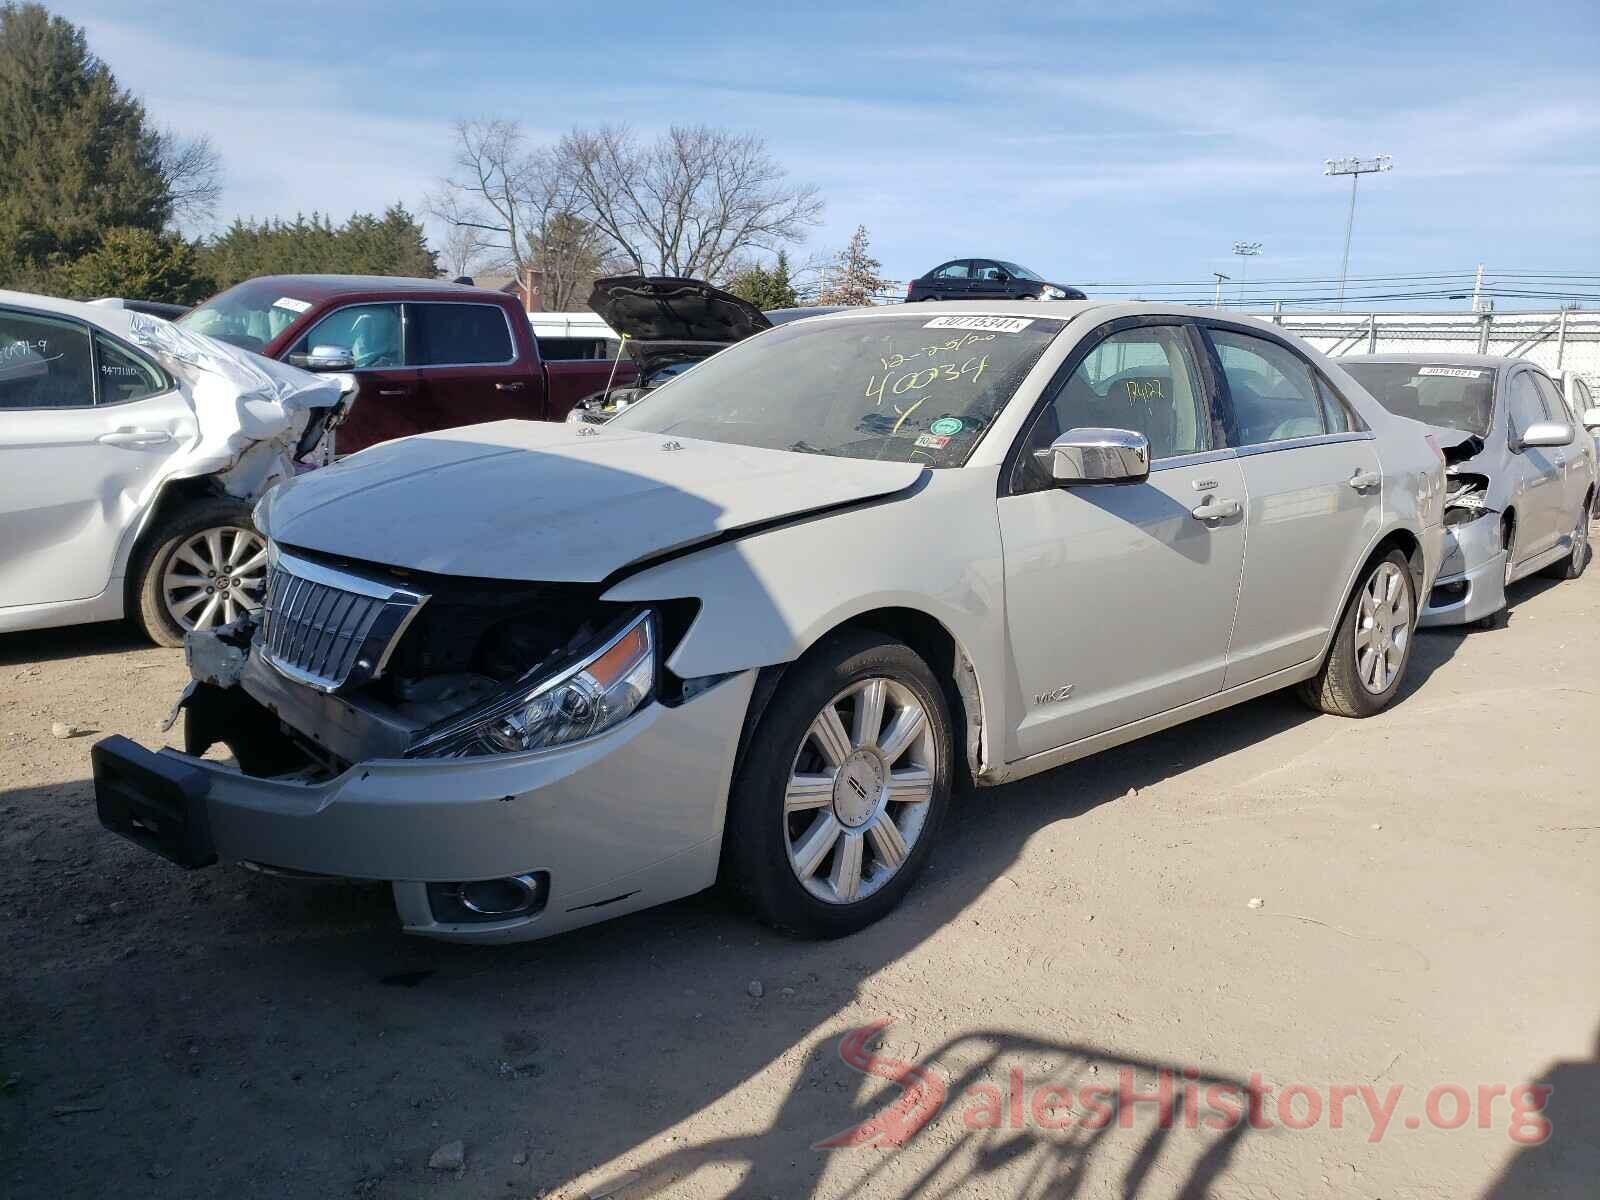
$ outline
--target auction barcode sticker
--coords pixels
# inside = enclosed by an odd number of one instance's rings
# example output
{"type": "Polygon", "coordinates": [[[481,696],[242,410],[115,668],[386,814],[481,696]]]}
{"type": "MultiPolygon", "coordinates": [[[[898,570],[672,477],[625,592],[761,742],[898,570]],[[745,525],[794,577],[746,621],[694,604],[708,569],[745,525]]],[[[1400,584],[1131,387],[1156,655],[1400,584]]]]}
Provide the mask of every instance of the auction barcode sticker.
{"type": "Polygon", "coordinates": [[[1447,377],[1469,379],[1481,378],[1484,374],[1484,370],[1452,367],[1422,367],[1417,371],[1418,376],[1447,377]]]}
{"type": "Polygon", "coordinates": [[[940,316],[926,322],[923,328],[975,330],[1012,333],[1019,332],[1032,324],[1035,318],[1021,318],[994,316],[940,316]]]}
{"type": "Polygon", "coordinates": [[[310,302],[290,297],[281,297],[275,301],[271,307],[279,308],[302,314],[312,307],[310,302]]]}

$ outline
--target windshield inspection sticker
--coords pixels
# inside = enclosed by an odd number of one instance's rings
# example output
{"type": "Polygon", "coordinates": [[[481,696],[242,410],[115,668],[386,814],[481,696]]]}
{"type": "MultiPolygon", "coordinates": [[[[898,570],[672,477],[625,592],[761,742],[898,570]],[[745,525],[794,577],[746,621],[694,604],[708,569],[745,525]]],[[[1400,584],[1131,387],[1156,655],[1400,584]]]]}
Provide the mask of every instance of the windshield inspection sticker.
{"type": "Polygon", "coordinates": [[[961,329],[982,330],[1009,333],[1019,332],[1031,325],[1036,318],[1019,318],[995,316],[946,316],[934,318],[924,324],[923,328],[938,329],[961,329]]]}
{"type": "Polygon", "coordinates": [[[1480,378],[1485,374],[1485,370],[1448,367],[1422,367],[1417,372],[1418,376],[1447,377],[1469,379],[1475,379],[1480,378]]]}
{"type": "Polygon", "coordinates": [[[920,435],[915,441],[914,446],[922,448],[943,449],[951,439],[947,436],[941,436],[929,433],[920,435]]]}
{"type": "Polygon", "coordinates": [[[282,297],[273,302],[271,307],[285,309],[302,315],[312,307],[311,303],[291,297],[282,297]]]}
{"type": "Polygon", "coordinates": [[[929,427],[929,432],[934,435],[945,436],[952,436],[959,433],[963,427],[962,419],[951,417],[944,417],[933,421],[929,427]]]}

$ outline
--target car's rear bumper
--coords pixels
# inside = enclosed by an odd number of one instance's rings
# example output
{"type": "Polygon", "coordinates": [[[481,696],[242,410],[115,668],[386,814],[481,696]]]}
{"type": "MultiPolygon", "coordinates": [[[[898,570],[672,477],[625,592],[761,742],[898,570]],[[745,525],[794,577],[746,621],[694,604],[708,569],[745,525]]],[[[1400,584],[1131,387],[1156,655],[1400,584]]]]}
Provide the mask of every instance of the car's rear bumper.
{"type": "Polygon", "coordinates": [[[407,930],[464,940],[515,940],[539,937],[691,893],[713,882],[736,744],[755,675],[747,671],[674,708],[656,702],[607,734],[576,745],[529,754],[459,759],[386,759],[358,763],[334,778],[313,782],[248,776],[227,765],[164,749],[153,753],[123,738],[107,738],[94,748],[97,806],[106,827],[188,867],[230,860],[277,871],[391,881],[407,930]],[[430,905],[428,885],[505,878],[546,872],[549,890],[541,910],[509,921],[464,923],[445,919],[430,905]]]}

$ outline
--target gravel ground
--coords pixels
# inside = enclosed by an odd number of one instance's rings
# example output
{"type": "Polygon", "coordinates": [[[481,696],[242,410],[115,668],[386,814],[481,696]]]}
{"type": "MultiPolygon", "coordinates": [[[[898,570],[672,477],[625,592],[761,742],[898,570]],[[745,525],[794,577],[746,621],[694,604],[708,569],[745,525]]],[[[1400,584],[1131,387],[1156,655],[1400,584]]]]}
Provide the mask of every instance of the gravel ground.
{"type": "Polygon", "coordinates": [[[1015,786],[960,796],[932,871],[901,911],[864,934],[826,945],[773,936],[710,894],[539,944],[480,950],[410,940],[397,933],[384,888],[265,879],[232,867],[185,873],[100,830],[87,777],[89,744],[110,731],[161,744],[160,723],[186,677],[179,652],[146,648],[117,626],[0,636],[0,946],[0,1193],[18,1196],[937,1196],[1590,1196],[1600,1173],[1600,817],[1596,813],[1600,709],[1600,569],[1574,584],[1522,584],[1504,630],[1422,633],[1404,700],[1367,723],[1311,715],[1288,697],[1269,697],[1015,786]],[[1510,1116],[1519,1085],[1548,1084],[1549,1137],[1510,1116]],[[1154,1103],[1114,1104],[1118,1085],[1157,1095],[1164,1073],[1176,1089],[1173,1127],[1162,1130],[1154,1103]],[[1207,1096],[1239,1097],[1256,1076],[1258,1120],[1233,1120],[1207,1096]],[[816,1145],[888,1111],[861,1146],[816,1145]],[[846,1034],[883,1021],[855,1062],[841,1058],[846,1034]],[[1382,1134],[1356,1089],[1395,1105],[1382,1134]],[[1094,1129],[1093,1086],[1111,1088],[1106,1127],[1094,1129]],[[1037,1100],[1050,1085],[1071,1089],[1068,1109],[1037,1100]],[[1338,1128],[1330,1088],[1348,1087],[1338,1128]]]}

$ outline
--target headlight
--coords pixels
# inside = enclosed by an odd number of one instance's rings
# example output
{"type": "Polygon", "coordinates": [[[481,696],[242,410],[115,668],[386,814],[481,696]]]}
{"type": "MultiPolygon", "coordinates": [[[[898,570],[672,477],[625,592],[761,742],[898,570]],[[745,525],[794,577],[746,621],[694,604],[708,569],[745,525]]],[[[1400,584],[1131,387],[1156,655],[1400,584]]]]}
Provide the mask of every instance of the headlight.
{"type": "Polygon", "coordinates": [[[646,611],[615,632],[582,660],[543,680],[521,680],[505,694],[424,733],[407,752],[407,757],[453,757],[529,751],[566,744],[594,736],[618,724],[643,706],[654,692],[656,632],[652,614],[646,611]]]}
{"type": "Polygon", "coordinates": [[[1065,299],[1066,293],[1062,289],[1049,285],[1045,285],[1041,290],[1041,299],[1050,299],[1054,300],[1065,299]]]}

